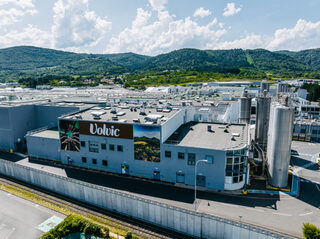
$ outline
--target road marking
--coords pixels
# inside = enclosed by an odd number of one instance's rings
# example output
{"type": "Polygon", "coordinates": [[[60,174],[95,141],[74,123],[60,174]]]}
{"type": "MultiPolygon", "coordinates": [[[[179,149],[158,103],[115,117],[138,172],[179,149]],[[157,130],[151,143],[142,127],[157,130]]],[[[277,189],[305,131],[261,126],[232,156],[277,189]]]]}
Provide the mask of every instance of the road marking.
{"type": "Polygon", "coordinates": [[[13,194],[7,193],[8,196],[11,196],[13,194]]]}
{"type": "Polygon", "coordinates": [[[236,208],[240,206],[231,204],[224,203],[219,203],[226,206],[235,207],[236,207],[236,208]]]}
{"type": "Polygon", "coordinates": [[[299,216],[305,216],[313,214],[313,212],[307,212],[309,213],[299,214],[299,216]]]}
{"type": "Polygon", "coordinates": [[[272,212],[273,214],[283,216],[293,216],[290,214],[282,213],[272,212]]]}
{"type": "Polygon", "coordinates": [[[264,210],[260,209],[252,208],[248,207],[247,209],[249,210],[261,212],[264,212],[264,210]]]}
{"type": "Polygon", "coordinates": [[[9,239],[11,235],[15,230],[15,228],[11,228],[13,229],[9,232],[5,238],[5,239],[9,239]]]}

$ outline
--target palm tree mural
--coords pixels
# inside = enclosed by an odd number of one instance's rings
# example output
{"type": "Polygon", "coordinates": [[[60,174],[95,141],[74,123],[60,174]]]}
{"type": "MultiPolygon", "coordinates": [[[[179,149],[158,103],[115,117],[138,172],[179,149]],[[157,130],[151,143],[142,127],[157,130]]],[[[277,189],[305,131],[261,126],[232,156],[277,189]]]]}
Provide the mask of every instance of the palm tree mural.
{"type": "Polygon", "coordinates": [[[77,151],[79,152],[80,151],[80,147],[79,128],[79,124],[77,121],[73,121],[61,120],[59,124],[60,130],[60,138],[61,148],[62,150],[77,151]]]}

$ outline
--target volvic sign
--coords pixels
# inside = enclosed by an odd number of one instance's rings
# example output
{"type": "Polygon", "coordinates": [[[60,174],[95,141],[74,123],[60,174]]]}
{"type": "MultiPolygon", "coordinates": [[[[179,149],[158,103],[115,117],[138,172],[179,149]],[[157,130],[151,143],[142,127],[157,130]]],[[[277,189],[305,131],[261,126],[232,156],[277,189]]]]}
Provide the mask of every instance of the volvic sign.
{"type": "Polygon", "coordinates": [[[79,130],[80,134],[96,136],[107,137],[119,138],[128,139],[133,139],[133,127],[132,125],[124,124],[116,124],[97,122],[92,122],[80,121],[79,124],[79,130]]]}

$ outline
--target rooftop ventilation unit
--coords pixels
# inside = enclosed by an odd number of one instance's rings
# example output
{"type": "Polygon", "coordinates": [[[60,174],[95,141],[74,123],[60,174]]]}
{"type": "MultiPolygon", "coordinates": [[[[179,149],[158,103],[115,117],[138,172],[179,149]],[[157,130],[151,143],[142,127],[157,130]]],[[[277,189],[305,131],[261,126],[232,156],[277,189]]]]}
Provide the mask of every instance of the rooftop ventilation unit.
{"type": "Polygon", "coordinates": [[[118,117],[116,116],[112,116],[112,120],[114,121],[118,121],[118,117]]]}
{"type": "Polygon", "coordinates": [[[116,112],[116,116],[124,116],[126,113],[122,111],[117,113],[116,112]]]}
{"type": "Polygon", "coordinates": [[[228,129],[227,128],[225,129],[224,130],[225,133],[229,133],[228,129]]]}
{"type": "Polygon", "coordinates": [[[233,135],[231,138],[232,141],[236,141],[235,137],[233,135]]]}
{"type": "Polygon", "coordinates": [[[116,108],[112,108],[110,112],[112,114],[116,114],[116,108]]]}
{"type": "Polygon", "coordinates": [[[133,118],[133,122],[138,123],[140,123],[140,119],[135,118],[134,120],[133,118]]]}
{"type": "Polygon", "coordinates": [[[92,111],[91,114],[94,118],[95,119],[99,119],[102,117],[100,116],[106,113],[102,111],[92,111]]]}

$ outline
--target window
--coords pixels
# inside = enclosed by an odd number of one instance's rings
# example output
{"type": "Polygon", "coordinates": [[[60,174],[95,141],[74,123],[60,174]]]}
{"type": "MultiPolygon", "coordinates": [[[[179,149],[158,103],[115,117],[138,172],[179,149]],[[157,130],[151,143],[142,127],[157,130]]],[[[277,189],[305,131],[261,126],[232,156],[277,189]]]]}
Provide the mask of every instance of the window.
{"type": "Polygon", "coordinates": [[[102,164],[103,166],[107,166],[108,164],[107,160],[102,160],[102,164]]]}
{"type": "Polygon", "coordinates": [[[213,164],[214,158],[212,155],[206,155],[205,158],[208,162],[209,163],[213,164]]]}
{"type": "Polygon", "coordinates": [[[104,143],[101,144],[101,149],[104,150],[106,150],[106,144],[104,143]]]}
{"type": "Polygon", "coordinates": [[[89,152],[93,152],[98,153],[99,151],[99,146],[98,142],[94,141],[89,141],[89,152]]]}
{"type": "Polygon", "coordinates": [[[178,159],[185,159],[185,154],[181,152],[178,152],[178,159]]]}
{"type": "Polygon", "coordinates": [[[122,152],[123,152],[123,146],[121,145],[117,145],[117,151],[122,152]]]}
{"type": "Polygon", "coordinates": [[[115,145],[111,144],[109,146],[109,150],[112,151],[116,150],[115,149],[115,145]]]}
{"type": "Polygon", "coordinates": [[[233,177],[233,183],[238,183],[239,179],[238,176],[234,176],[236,177],[233,177]]]}
{"type": "Polygon", "coordinates": [[[240,175],[239,181],[243,181],[243,175],[240,175]]]}
{"type": "Polygon", "coordinates": [[[232,164],[233,160],[233,158],[227,158],[227,164],[232,164]]]}
{"type": "Polygon", "coordinates": [[[165,151],[165,157],[170,158],[171,158],[171,151],[165,151]]]}
{"type": "Polygon", "coordinates": [[[196,161],[196,157],[194,153],[188,153],[188,165],[195,165],[196,161]]]}
{"type": "Polygon", "coordinates": [[[306,133],[306,129],[301,129],[300,133],[306,133]]]}
{"type": "Polygon", "coordinates": [[[82,163],[86,163],[87,161],[86,157],[82,157],[82,163]]]}
{"type": "Polygon", "coordinates": [[[92,164],[97,164],[97,160],[96,159],[92,159],[92,164]]]}
{"type": "Polygon", "coordinates": [[[81,141],[81,147],[85,147],[86,145],[85,141],[81,141]]]}

